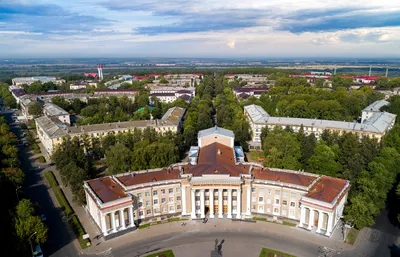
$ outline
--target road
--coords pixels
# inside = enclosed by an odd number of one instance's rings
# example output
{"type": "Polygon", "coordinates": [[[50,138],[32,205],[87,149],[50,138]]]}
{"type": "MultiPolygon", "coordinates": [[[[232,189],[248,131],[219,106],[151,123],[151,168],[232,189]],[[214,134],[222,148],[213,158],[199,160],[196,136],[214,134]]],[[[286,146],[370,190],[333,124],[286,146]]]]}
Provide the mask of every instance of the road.
{"type": "MultiPolygon", "coordinates": [[[[25,174],[24,193],[34,202],[38,203],[42,212],[39,214],[44,214],[47,219],[45,222],[49,229],[48,239],[47,243],[43,246],[43,251],[45,256],[66,257],[79,256],[72,242],[73,237],[72,236],[68,226],[63,221],[62,210],[54,205],[49,195],[47,186],[44,182],[44,179],[42,175],[43,169],[32,169],[32,168],[41,164],[34,163],[33,153],[29,151],[29,147],[20,146],[19,156],[21,163],[21,167],[25,174]]],[[[18,123],[14,123],[11,116],[12,112],[3,114],[10,125],[10,130],[20,138],[21,134],[22,133],[18,123]]]]}

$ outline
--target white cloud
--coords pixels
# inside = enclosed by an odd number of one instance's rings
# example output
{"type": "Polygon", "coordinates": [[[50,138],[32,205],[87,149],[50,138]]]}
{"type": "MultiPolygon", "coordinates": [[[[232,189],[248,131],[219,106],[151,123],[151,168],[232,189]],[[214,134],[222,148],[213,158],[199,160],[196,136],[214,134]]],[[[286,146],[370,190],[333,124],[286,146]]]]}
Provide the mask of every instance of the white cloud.
{"type": "Polygon", "coordinates": [[[227,42],[227,44],[226,44],[229,48],[234,49],[236,44],[235,40],[230,40],[232,41],[227,42]]]}

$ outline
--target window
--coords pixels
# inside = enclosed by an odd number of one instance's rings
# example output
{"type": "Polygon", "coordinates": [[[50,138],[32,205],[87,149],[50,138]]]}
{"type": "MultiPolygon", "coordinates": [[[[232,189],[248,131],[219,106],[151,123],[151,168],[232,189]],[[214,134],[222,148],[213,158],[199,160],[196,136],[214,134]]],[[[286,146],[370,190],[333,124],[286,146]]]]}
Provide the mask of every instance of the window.
{"type": "Polygon", "coordinates": [[[291,207],[295,207],[295,202],[291,202],[290,205],[291,207]]]}
{"type": "Polygon", "coordinates": [[[218,200],[218,195],[215,195],[214,198],[214,200],[218,200]]]}
{"type": "Polygon", "coordinates": [[[267,208],[266,211],[268,213],[270,213],[270,208],[267,208]]]}
{"type": "Polygon", "coordinates": [[[259,194],[263,194],[264,193],[264,189],[262,188],[259,189],[259,194]]]}
{"type": "Polygon", "coordinates": [[[156,196],[157,195],[157,191],[153,191],[153,196],[156,196]]]}
{"type": "Polygon", "coordinates": [[[154,199],[153,202],[154,205],[158,204],[158,199],[154,199]]]}
{"type": "Polygon", "coordinates": [[[150,192],[145,192],[145,196],[148,197],[150,196],[150,192]]]}
{"type": "Polygon", "coordinates": [[[264,197],[263,199],[263,197],[259,197],[259,202],[263,202],[264,197]]]}
{"type": "Polygon", "coordinates": [[[200,210],[200,206],[196,206],[196,210],[200,210]]]}
{"type": "Polygon", "coordinates": [[[279,190],[275,190],[275,196],[280,196],[280,191],[279,190]]]}
{"type": "Polygon", "coordinates": [[[139,208],[142,208],[143,204],[142,202],[139,202],[138,205],[139,208]]]}
{"type": "Polygon", "coordinates": [[[271,196],[271,190],[269,188],[267,192],[269,196],[270,194],[271,196]]]}
{"type": "Polygon", "coordinates": [[[250,191],[254,193],[255,192],[255,188],[251,188],[253,189],[250,191]]]}
{"type": "Polygon", "coordinates": [[[271,204],[271,199],[269,198],[266,200],[267,204],[271,204]]]}
{"type": "Polygon", "coordinates": [[[143,216],[143,211],[139,211],[139,216],[143,216]]]}
{"type": "Polygon", "coordinates": [[[174,206],[170,206],[169,209],[170,212],[174,212],[174,206]]]}
{"type": "Polygon", "coordinates": [[[170,195],[172,192],[173,194],[173,189],[171,187],[169,190],[170,195]]]}
{"type": "Polygon", "coordinates": [[[151,210],[147,210],[146,213],[147,214],[151,214],[151,210]]]}
{"type": "Polygon", "coordinates": [[[275,213],[273,214],[279,214],[279,209],[278,208],[274,208],[273,212],[275,213]]]}
{"type": "Polygon", "coordinates": [[[177,209],[180,210],[181,209],[181,205],[177,205],[177,209]]]}
{"type": "Polygon", "coordinates": [[[291,199],[295,199],[296,198],[296,194],[295,193],[291,193],[291,199]]]}
{"type": "Polygon", "coordinates": [[[252,210],[256,210],[256,205],[252,205],[252,210]]]}
{"type": "Polygon", "coordinates": [[[174,198],[173,197],[169,197],[169,201],[170,203],[174,201],[174,198]]]}
{"type": "Polygon", "coordinates": [[[180,192],[182,190],[179,188],[180,187],[176,188],[176,192],[180,192]]]}
{"type": "Polygon", "coordinates": [[[259,206],[258,209],[259,212],[264,212],[264,210],[263,206],[259,206]]]}
{"type": "Polygon", "coordinates": [[[155,214],[156,213],[159,213],[161,211],[159,210],[161,209],[158,208],[154,209],[155,214]]]}
{"type": "Polygon", "coordinates": [[[167,210],[166,206],[165,208],[164,206],[162,209],[162,212],[166,212],[167,210]]]}
{"type": "Polygon", "coordinates": [[[287,201],[285,200],[284,199],[282,203],[285,207],[287,205],[287,201]]]}
{"type": "Polygon", "coordinates": [[[181,196],[177,196],[177,201],[181,201],[181,196]]]}
{"type": "Polygon", "coordinates": [[[252,202],[255,202],[256,201],[256,197],[253,196],[252,198],[252,202]]]}
{"type": "Polygon", "coordinates": [[[237,196],[232,196],[232,200],[235,201],[237,200],[237,196]]]}
{"type": "Polygon", "coordinates": [[[209,196],[205,196],[205,200],[209,200],[209,196]]]}
{"type": "Polygon", "coordinates": [[[162,198],[161,201],[161,203],[165,203],[166,202],[166,198],[162,198]]]}
{"type": "Polygon", "coordinates": [[[283,197],[287,197],[287,192],[283,192],[282,195],[283,197]]]}
{"type": "Polygon", "coordinates": [[[165,189],[162,189],[161,192],[161,194],[165,194],[165,189]]]}
{"type": "Polygon", "coordinates": [[[286,210],[282,210],[281,215],[285,215],[286,216],[287,215],[287,211],[286,210]]]}
{"type": "Polygon", "coordinates": [[[227,201],[228,200],[228,196],[223,196],[223,200],[227,201]]]}
{"type": "Polygon", "coordinates": [[[294,217],[294,211],[292,209],[289,213],[289,217],[294,217]]]}
{"type": "Polygon", "coordinates": [[[275,204],[279,204],[279,199],[275,199],[275,204]]]}
{"type": "Polygon", "coordinates": [[[138,193],[137,196],[140,200],[142,197],[142,193],[138,193]]]}
{"type": "Polygon", "coordinates": [[[150,201],[146,201],[146,206],[150,206],[150,201]]]}

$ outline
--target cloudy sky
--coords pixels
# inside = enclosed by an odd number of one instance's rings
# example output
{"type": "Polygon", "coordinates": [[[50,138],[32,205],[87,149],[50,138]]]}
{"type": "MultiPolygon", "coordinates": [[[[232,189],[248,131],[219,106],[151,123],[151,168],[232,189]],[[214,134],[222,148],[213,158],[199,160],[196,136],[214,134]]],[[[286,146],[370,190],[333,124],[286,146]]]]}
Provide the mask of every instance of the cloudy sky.
{"type": "Polygon", "coordinates": [[[0,0],[0,58],[23,57],[252,57],[269,58],[286,57],[400,57],[400,0],[313,0],[157,0],[0,0]]]}

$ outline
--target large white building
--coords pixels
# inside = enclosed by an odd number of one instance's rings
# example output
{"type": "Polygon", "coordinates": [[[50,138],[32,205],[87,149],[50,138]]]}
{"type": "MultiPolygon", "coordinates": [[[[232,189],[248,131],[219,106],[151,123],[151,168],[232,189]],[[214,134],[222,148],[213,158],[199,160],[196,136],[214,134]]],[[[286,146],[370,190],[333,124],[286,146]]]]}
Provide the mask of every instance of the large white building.
{"type": "Polygon", "coordinates": [[[154,104],[153,98],[157,98],[160,102],[166,103],[170,103],[175,101],[178,99],[182,99],[186,101],[186,102],[190,102],[195,95],[195,88],[193,87],[183,88],[185,87],[150,87],[149,103],[154,104]]]}
{"type": "Polygon", "coordinates": [[[281,117],[271,117],[261,106],[255,105],[249,105],[244,107],[244,113],[248,120],[252,131],[252,139],[249,145],[252,148],[261,148],[261,139],[260,137],[262,129],[265,127],[272,129],[277,126],[283,128],[290,127],[296,132],[298,132],[302,126],[306,135],[313,133],[318,139],[325,129],[326,130],[339,133],[350,132],[357,134],[360,136],[366,136],[377,139],[378,141],[394,126],[396,118],[395,114],[380,111],[381,107],[390,103],[384,100],[380,100],[373,103],[364,109],[362,113],[362,119],[361,123],[357,122],[350,122],[326,120],[299,118],[281,117]]]}
{"type": "Polygon", "coordinates": [[[25,84],[28,85],[29,85],[35,82],[42,82],[40,83],[52,82],[58,84],[64,83],[66,81],[62,80],[57,80],[56,77],[42,76],[35,76],[33,77],[23,77],[13,78],[12,80],[12,84],[16,86],[20,86],[25,84]]]}
{"type": "Polygon", "coordinates": [[[257,164],[244,162],[243,149],[234,146],[234,136],[232,131],[217,127],[198,132],[198,146],[192,147],[189,156],[190,162],[172,164],[168,167],[150,170],[137,171],[89,180],[84,183],[88,213],[102,232],[106,240],[133,230],[142,222],[151,222],[162,221],[174,216],[198,219],[207,217],[211,219],[244,219],[256,216],[264,216],[271,220],[281,221],[288,220],[297,223],[299,227],[324,236],[330,237],[340,222],[350,186],[349,181],[335,178],[297,171],[267,168],[257,164]]]}

